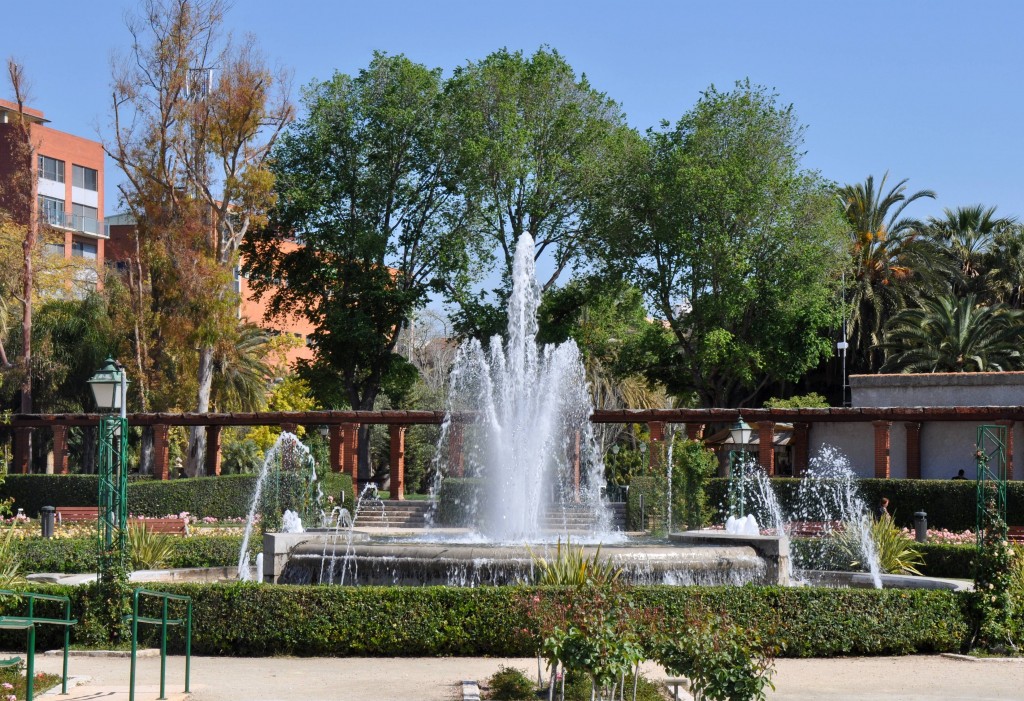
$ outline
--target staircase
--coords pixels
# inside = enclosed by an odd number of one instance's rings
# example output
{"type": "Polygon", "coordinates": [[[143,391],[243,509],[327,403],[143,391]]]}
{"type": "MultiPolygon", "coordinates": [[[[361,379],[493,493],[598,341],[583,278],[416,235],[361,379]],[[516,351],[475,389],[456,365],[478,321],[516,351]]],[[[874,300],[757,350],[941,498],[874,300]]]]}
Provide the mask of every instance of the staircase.
{"type": "Polygon", "coordinates": [[[421,528],[426,526],[425,517],[433,502],[426,500],[383,500],[384,509],[383,514],[377,504],[372,502],[365,502],[357,515],[355,527],[382,527],[386,526],[390,528],[421,528]]]}
{"type": "MultiPolygon", "coordinates": [[[[356,527],[420,528],[426,527],[426,516],[432,504],[430,500],[383,500],[384,512],[374,503],[364,503],[355,522],[356,527]]],[[[543,529],[555,533],[584,534],[593,530],[595,518],[588,510],[581,508],[577,509],[571,507],[564,510],[548,511],[541,515],[541,525],[543,529]]],[[[623,501],[607,504],[611,514],[611,526],[613,530],[626,530],[626,505],[623,501]]]]}

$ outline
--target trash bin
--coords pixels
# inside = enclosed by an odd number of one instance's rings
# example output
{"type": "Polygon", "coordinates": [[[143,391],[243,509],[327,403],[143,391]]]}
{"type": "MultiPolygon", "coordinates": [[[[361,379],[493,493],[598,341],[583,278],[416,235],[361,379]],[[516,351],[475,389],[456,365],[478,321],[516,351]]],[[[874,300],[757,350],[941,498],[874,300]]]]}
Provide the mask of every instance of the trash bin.
{"type": "Polygon", "coordinates": [[[54,529],[55,507],[51,506],[42,506],[40,512],[41,534],[43,538],[52,538],[54,529]]]}
{"type": "Polygon", "coordinates": [[[922,543],[927,542],[927,514],[923,511],[914,512],[915,541],[922,543]]]}

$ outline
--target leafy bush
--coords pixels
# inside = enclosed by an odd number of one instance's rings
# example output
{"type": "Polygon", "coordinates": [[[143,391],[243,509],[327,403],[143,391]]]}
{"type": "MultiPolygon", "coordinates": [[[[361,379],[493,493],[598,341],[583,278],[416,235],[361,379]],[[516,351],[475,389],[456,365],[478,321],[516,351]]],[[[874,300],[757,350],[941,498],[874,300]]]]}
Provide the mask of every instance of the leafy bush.
{"type": "Polygon", "coordinates": [[[655,658],[670,674],[687,677],[696,698],[711,701],[763,701],[766,688],[775,689],[772,684],[774,649],[760,642],[756,632],[743,629],[724,617],[715,616],[688,621],[684,627],[669,629],[656,646],[655,658]]]}
{"type": "Polygon", "coordinates": [[[572,548],[571,541],[567,541],[564,551],[559,537],[555,558],[552,562],[531,553],[535,571],[534,582],[539,585],[552,586],[561,586],[606,585],[616,581],[621,573],[620,569],[614,567],[610,560],[600,558],[600,544],[592,557],[587,558],[583,547],[572,548]]]}
{"type": "MultiPolygon", "coordinates": [[[[700,442],[676,438],[673,449],[672,492],[672,531],[703,527],[709,519],[705,489],[706,481],[717,471],[717,460],[713,452],[706,449],[700,442]]],[[[668,528],[668,517],[666,499],[669,481],[663,469],[648,469],[645,473],[632,476],[627,501],[627,521],[631,530],[651,530],[662,532],[668,528]],[[641,514],[641,496],[644,504],[641,514]]],[[[661,447],[662,465],[667,461],[667,450],[661,447]]]]}
{"type": "MultiPolygon", "coordinates": [[[[524,599],[558,597],[559,589],[528,587],[455,588],[284,586],[247,583],[215,584],[166,584],[160,590],[192,596],[194,619],[193,654],[260,656],[284,655],[337,656],[533,656],[537,642],[523,606],[524,599]]],[[[658,587],[627,588],[625,595],[633,609],[651,611],[666,629],[680,622],[726,614],[735,625],[755,632],[764,642],[779,646],[786,657],[824,657],[838,655],[893,655],[960,650],[970,631],[965,594],[947,591],[861,590],[761,587],[658,587]]],[[[80,617],[85,602],[95,595],[95,586],[71,587],[28,585],[23,589],[70,595],[73,616],[80,617]]],[[[48,626],[39,632],[39,646],[60,647],[63,632],[48,626]]],[[[24,632],[3,631],[0,642],[12,650],[24,644],[24,632]]],[[[169,649],[179,655],[183,651],[183,631],[177,626],[170,631],[169,649]]],[[[17,601],[0,600],[0,616],[17,611],[17,601]]],[[[146,630],[144,644],[151,644],[156,631],[146,630]]],[[[71,634],[79,642],[81,632],[76,625],[71,634]]]]}
{"type": "MultiPolygon", "coordinates": [[[[924,561],[916,542],[905,537],[901,530],[894,525],[892,516],[884,513],[882,516],[866,525],[867,533],[874,545],[882,573],[922,575],[917,566],[923,565],[924,561]]],[[[849,557],[851,566],[862,566],[862,546],[860,541],[861,529],[850,523],[846,528],[837,532],[835,536],[840,548],[849,557]]]]}
{"type": "Polygon", "coordinates": [[[536,684],[521,670],[514,668],[506,667],[502,665],[495,674],[490,677],[487,683],[489,691],[488,698],[498,700],[520,701],[535,698],[536,684]]]}

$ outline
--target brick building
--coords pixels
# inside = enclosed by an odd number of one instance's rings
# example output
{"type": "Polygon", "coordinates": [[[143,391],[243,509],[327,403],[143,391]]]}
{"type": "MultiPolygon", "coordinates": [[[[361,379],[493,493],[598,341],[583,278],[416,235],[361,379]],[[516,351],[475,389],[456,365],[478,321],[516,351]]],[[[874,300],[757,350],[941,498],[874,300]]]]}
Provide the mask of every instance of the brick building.
{"type": "MultiPolygon", "coordinates": [[[[24,113],[29,122],[34,165],[37,171],[35,206],[42,234],[47,233],[47,252],[69,259],[80,258],[95,265],[77,267],[75,285],[80,288],[94,288],[102,283],[96,271],[102,268],[107,237],[104,220],[104,151],[99,142],[63,132],[50,127],[42,111],[25,107],[24,113]]],[[[0,98],[0,179],[9,178],[16,167],[14,155],[18,136],[16,122],[18,109],[15,103],[0,98]]],[[[24,218],[25,213],[12,213],[18,218],[24,218]]]]}

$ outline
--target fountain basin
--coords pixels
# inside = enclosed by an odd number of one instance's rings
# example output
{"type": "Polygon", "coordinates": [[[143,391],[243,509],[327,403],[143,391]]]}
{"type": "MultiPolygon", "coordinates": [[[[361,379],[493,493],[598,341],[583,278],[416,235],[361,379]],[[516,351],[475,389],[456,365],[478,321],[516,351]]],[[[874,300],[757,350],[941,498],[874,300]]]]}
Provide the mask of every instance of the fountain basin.
{"type": "MultiPolygon", "coordinates": [[[[264,537],[264,563],[263,580],[267,582],[305,584],[322,582],[364,585],[432,585],[465,586],[522,584],[532,581],[535,557],[554,558],[556,547],[552,544],[499,544],[390,539],[383,540],[356,533],[351,543],[339,542],[328,533],[307,532],[302,534],[267,533],[264,537]]],[[[600,554],[622,570],[621,580],[635,584],[779,584],[780,568],[766,559],[755,546],[744,542],[742,537],[733,537],[731,542],[684,543],[669,541],[628,542],[601,546],[600,554]]],[[[582,546],[588,558],[597,551],[598,545],[582,546]]]]}

